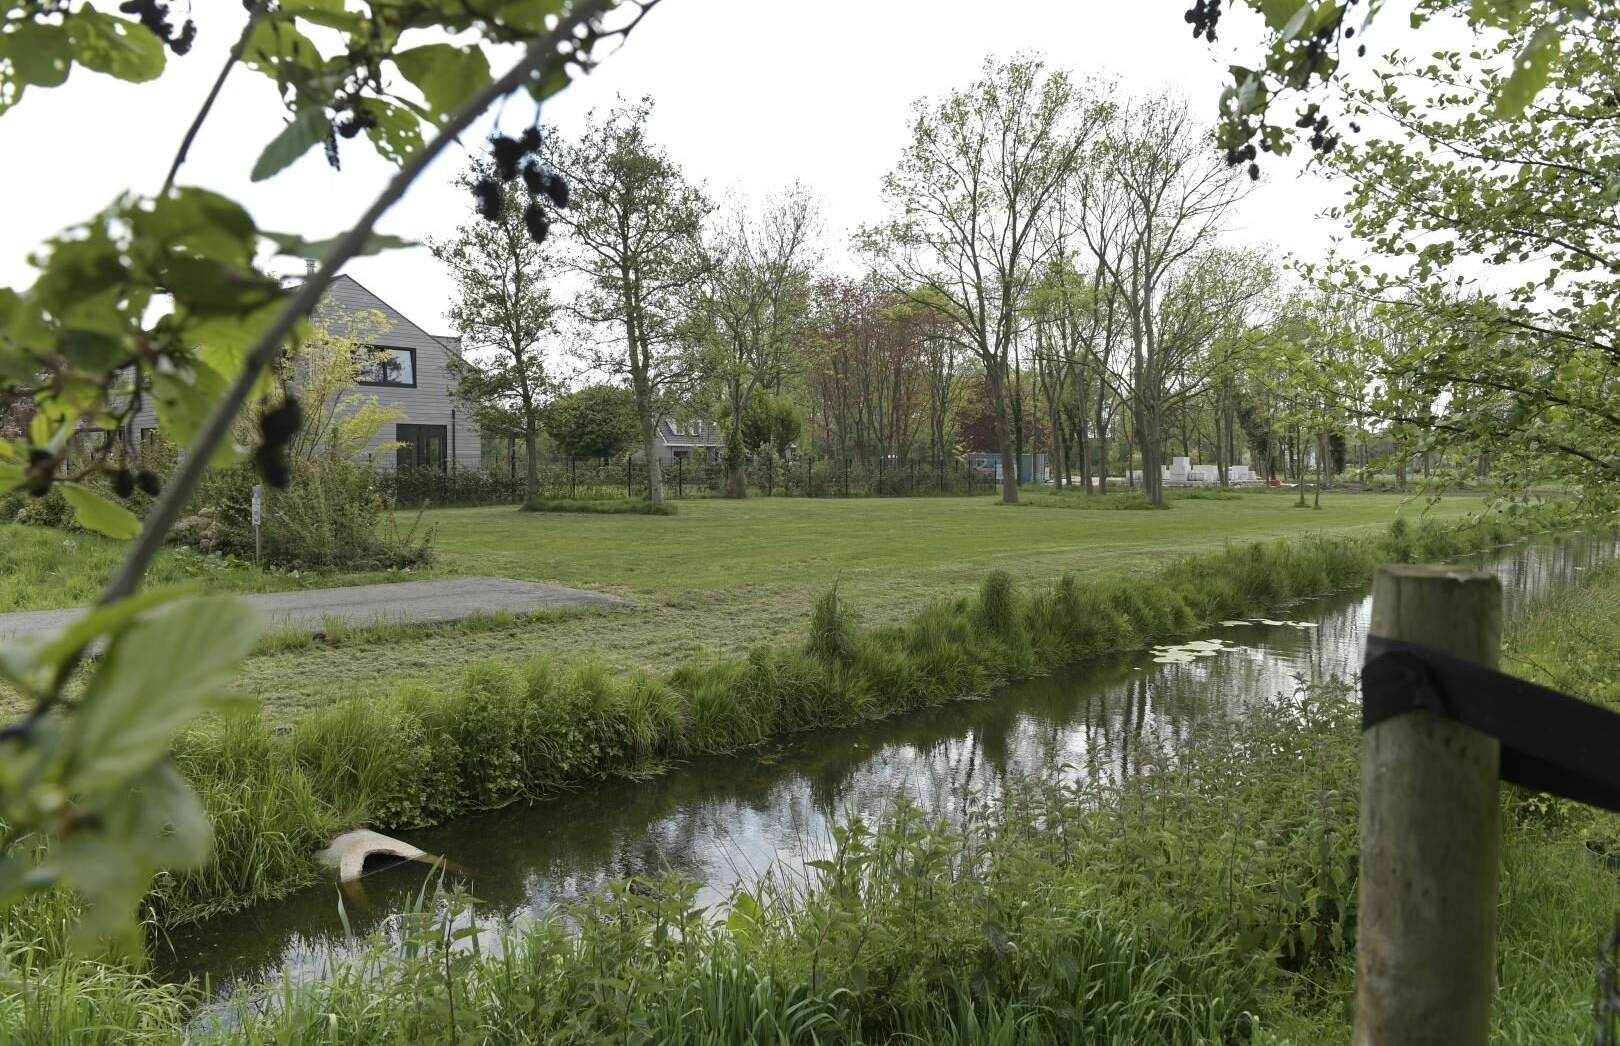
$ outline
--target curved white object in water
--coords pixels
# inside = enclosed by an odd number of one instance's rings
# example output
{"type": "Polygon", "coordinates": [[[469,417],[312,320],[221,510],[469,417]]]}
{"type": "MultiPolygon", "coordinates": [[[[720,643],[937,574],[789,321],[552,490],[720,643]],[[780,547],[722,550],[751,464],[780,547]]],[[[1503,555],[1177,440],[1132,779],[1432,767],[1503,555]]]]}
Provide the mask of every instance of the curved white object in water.
{"type": "Polygon", "coordinates": [[[335,873],[341,882],[351,882],[361,878],[367,857],[375,855],[385,855],[407,860],[423,860],[431,862],[436,859],[419,848],[376,832],[362,829],[348,832],[336,837],[327,848],[317,853],[316,858],[322,865],[335,873]]]}

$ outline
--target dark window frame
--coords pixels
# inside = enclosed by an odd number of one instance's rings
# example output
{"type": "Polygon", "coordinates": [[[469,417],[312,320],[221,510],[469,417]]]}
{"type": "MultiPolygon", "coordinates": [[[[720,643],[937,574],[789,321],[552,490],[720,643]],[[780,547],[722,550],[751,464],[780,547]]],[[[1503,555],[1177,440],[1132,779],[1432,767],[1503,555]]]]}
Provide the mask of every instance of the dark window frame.
{"type": "MultiPolygon", "coordinates": [[[[363,375],[357,383],[362,386],[400,388],[417,388],[418,367],[417,351],[414,347],[382,345],[373,345],[366,348],[371,352],[407,353],[410,360],[411,381],[383,381],[367,380],[363,375]]],[[[364,368],[361,375],[365,374],[364,368]]]]}
{"type": "Polygon", "coordinates": [[[426,444],[418,433],[430,434],[435,433],[439,436],[440,459],[437,466],[441,472],[449,472],[449,435],[448,426],[443,424],[425,424],[410,422],[403,422],[395,424],[395,442],[402,444],[396,451],[396,471],[403,468],[428,469],[435,467],[431,461],[424,462],[426,444]],[[402,460],[407,453],[413,459],[407,464],[402,460]]]}

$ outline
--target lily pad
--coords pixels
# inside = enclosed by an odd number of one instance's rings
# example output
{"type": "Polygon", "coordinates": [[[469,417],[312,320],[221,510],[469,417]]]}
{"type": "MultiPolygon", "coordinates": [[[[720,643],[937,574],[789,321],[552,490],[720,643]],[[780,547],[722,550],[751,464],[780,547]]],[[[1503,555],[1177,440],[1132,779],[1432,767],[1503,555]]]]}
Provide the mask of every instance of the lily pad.
{"type": "Polygon", "coordinates": [[[1177,663],[1187,663],[1202,657],[1209,657],[1229,649],[1235,649],[1235,645],[1221,640],[1208,639],[1190,641],[1181,645],[1155,647],[1150,650],[1154,662],[1166,664],[1177,663]]]}

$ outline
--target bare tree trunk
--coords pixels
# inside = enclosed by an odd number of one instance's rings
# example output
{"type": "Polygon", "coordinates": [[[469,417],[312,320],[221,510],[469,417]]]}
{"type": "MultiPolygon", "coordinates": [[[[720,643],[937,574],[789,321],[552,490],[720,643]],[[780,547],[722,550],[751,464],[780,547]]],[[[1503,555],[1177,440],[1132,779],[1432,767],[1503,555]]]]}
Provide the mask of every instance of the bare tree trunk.
{"type": "Polygon", "coordinates": [[[524,442],[526,458],[525,477],[525,503],[531,503],[538,500],[539,488],[537,450],[537,427],[532,411],[529,411],[525,421],[524,442]]]}
{"type": "Polygon", "coordinates": [[[1328,448],[1328,436],[1324,433],[1318,433],[1317,438],[1317,458],[1316,485],[1313,508],[1320,509],[1320,501],[1324,478],[1324,473],[1328,448]]]}
{"type": "MultiPolygon", "coordinates": [[[[1106,495],[1109,473],[1109,442],[1107,433],[1105,408],[1106,396],[1106,382],[1100,374],[1095,418],[1096,422],[1095,437],[1098,449],[1098,478],[1097,493],[1106,495]]],[[[1126,469],[1128,475],[1129,469],[1129,459],[1127,454],[1126,469]]]]}
{"type": "Polygon", "coordinates": [[[651,418],[643,418],[643,449],[648,468],[648,490],[650,504],[663,506],[664,502],[661,473],[661,464],[657,451],[656,427],[651,418]]]}
{"type": "Polygon", "coordinates": [[[1017,504],[1019,494],[1018,469],[1009,422],[1005,380],[1005,376],[997,373],[996,368],[990,367],[990,373],[993,413],[1003,470],[1002,483],[1002,501],[1007,504],[1017,504]]]}

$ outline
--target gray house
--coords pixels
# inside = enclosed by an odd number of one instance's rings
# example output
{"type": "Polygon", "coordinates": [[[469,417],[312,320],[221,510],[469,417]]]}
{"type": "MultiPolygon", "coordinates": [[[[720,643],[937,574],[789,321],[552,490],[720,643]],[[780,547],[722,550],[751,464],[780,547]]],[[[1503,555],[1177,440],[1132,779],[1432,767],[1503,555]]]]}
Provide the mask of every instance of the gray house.
{"type": "MultiPolygon", "coordinates": [[[[714,462],[719,460],[725,445],[725,437],[718,426],[708,421],[676,418],[664,416],[658,418],[655,426],[658,458],[661,463],[667,464],[679,459],[714,462]]],[[[643,459],[644,453],[638,449],[632,456],[638,461],[643,459]]]]}
{"type": "MultiPolygon", "coordinates": [[[[481,462],[480,430],[475,417],[454,398],[454,383],[448,361],[461,355],[459,338],[432,336],[348,275],[338,275],[315,311],[316,320],[341,329],[344,316],[372,310],[385,316],[386,330],[373,347],[385,355],[367,370],[356,391],[375,396],[382,404],[396,408],[404,417],[381,432],[366,452],[378,467],[390,469],[401,466],[446,470],[477,470],[481,462]],[[381,445],[401,443],[396,451],[379,452],[381,445]]],[[[152,408],[146,405],[131,421],[131,435],[144,441],[157,424],[152,408]]]]}

